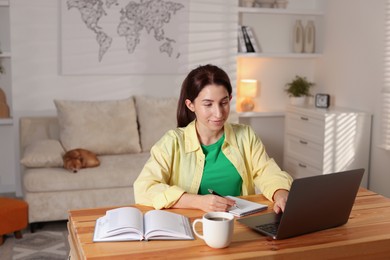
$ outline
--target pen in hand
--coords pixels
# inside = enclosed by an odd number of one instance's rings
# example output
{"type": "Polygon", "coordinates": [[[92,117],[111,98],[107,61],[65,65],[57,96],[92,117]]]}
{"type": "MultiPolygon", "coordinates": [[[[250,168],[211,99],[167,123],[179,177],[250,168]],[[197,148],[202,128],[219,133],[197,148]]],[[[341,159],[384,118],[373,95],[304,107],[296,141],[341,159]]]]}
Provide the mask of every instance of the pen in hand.
{"type": "MultiPolygon", "coordinates": [[[[220,197],[225,197],[223,196],[211,189],[208,189],[209,193],[220,197]]],[[[237,206],[237,202],[234,206],[239,209],[238,204],[237,206]]]]}

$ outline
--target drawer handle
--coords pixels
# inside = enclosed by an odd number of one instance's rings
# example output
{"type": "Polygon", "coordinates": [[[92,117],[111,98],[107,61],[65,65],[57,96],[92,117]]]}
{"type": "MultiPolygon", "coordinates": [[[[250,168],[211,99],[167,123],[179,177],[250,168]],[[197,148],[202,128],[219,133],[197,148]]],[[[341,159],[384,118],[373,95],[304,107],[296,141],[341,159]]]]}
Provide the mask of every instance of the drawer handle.
{"type": "Polygon", "coordinates": [[[301,163],[298,164],[298,165],[303,168],[307,168],[307,166],[301,163]]]}
{"type": "Polygon", "coordinates": [[[300,119],[306,121],[310,120],[309,119],[308,117],[301,116],[300,119]]]}
{"type": "Polygon", "coordinates": [[[309,143],[306,141],[302,140],[298,141],[302,144],[307,145],[309,143]]]}

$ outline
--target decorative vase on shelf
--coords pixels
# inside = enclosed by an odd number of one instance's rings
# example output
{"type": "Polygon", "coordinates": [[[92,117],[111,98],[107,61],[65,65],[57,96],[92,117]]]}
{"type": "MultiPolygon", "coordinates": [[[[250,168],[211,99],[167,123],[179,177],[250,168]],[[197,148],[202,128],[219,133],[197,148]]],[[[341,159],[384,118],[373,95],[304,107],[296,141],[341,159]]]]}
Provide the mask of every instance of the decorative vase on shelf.
{"type": "Polygon", "coordinates": [[[255,6],[257,6],[263,8],[273,8],[275,1],[276,0],[256,0],[255,2],[255,6]]]}
{"type": "Polygon", "coordinates": [[[255,0],[241,0],[241,6],[244,7],[253,7],[254,5],[255,0]]]}
{"type": "Polygon", "coordinates": [[[301,20],[297,20],[294,26],[293,31],[293,51],[296,53],[302,53],[304,49],[304,29],[301,20]]]}
{"type": "Polygon", "coordinates": [[[304,39],[304,52],[307,53],[314,53],[315,49],[315,28],[314,21],[310,20],[309,22],[308,20],[306,27],[305,26],[304,39]]]}
{"type": "Polygon", "coordinates": [[[9,108],[6,101],[6,97],[4,92],[0,87],[0,118],[8,118],[10,117],[10,113],[9,108]]]}
{"type": "Polygon", "coordinates": [[[276,0],[274,6],[276,8],[286,9],[287,8],[288,0],[276,0]]]}

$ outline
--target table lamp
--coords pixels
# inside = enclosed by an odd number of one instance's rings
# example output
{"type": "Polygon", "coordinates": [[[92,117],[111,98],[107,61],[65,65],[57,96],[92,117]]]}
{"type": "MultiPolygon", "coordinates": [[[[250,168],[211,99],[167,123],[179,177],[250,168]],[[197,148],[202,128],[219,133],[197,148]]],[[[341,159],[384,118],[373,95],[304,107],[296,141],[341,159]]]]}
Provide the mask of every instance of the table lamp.
{"type": "Polygon", "coordinates": [[[245,112],[253,110],[255,106],[255,102],[254,102],[253,98],[255,98],[257,93],[257,80],[251,79],[242,79],[244,80],[240,80],[239,89],[239,96],[243,99],[240,104],[241,109],[245,112]]]}

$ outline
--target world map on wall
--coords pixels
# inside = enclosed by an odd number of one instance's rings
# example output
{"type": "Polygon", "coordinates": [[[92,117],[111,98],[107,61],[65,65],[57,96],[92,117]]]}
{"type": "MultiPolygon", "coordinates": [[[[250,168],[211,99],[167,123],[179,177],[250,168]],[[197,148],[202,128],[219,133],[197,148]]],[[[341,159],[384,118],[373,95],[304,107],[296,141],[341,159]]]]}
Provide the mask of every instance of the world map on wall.
{"type": "MultiPolygon", "coordinates": [[[[171,1],[155,0],[141,0],[140,2],[128,1],[124,6],[120,6],[120,10],[118,14],[119,19],[116,25],[116,35],[124,38],[124,45],[129,55],[133,54],[138,46],[142,44],[141,32],[145,31],[149,34],[153,33],[153,39],[159,43],[159,53],[168,55],[171,58],[180,58],[180,51],[174,49],[175,38],[166,35],[164,27],[171,22],[171,17],[184,8],[184,4],[171,1]]],[[[107,11],[113,7],[117,7],[120,5],[119,0],[67,0],[67,10],[70,11],[77,9],[81,16],[81,20],[87,28],[95,34],[95,38],[99,48],[97,56],[98,61],[101,62],[104,58],[105,54],[109,51],[114,39],[111,32],[107,32],[101,24],[102,17],[109,15],[107,11]]]]}

